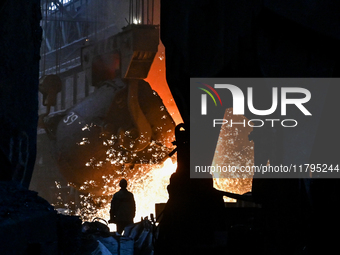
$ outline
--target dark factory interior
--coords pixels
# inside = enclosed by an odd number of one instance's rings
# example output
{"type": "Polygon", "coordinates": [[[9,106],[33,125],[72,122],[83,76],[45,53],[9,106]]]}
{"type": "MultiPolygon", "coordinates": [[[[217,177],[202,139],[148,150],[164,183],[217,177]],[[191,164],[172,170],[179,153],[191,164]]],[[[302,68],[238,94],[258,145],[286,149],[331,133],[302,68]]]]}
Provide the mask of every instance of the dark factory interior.
{"type": "MultiPolygon", "coordinates": [[[[108,1],[104,0],[3,0],[0,6],[0,254],[103,254],[107,255],[230,254],[300,255],[331,254],[337,252],[340,226],[336,206],[339,202],[340,177],[331,174],[320,178],[305,175],[298,178],[251,178],[245,180],[218,180],[209,174],[202,178],[190,178],[192,150],[207,155],[199,159],[203,166],[216,160],[215,148],[219,146],[222,129],[208,135],[202,127],[195,126],[196,120],[190,112],[190,78],[299,78],[313,78],[321,82],[331,79],[335,84],[340,76],[340,3],[329,0],[290,0],[286,1],[214,0],[181,1],[151,0],[108,1]],[[137,210],[134,223],[125,228],[122,234],[111,228],[117,224],[109,212],[111,200],[118,192],[122,177],[127,180],[127,187],[134,195],[137,210]],[[202,130],[201,148],[192,149],[192,132],[202,130]]],[[[340,157],[339,104],[340,87],[316,85],[309,106],[317,112],[309,125],[289,131],[282,127],[241,130],[239,144],[251,144],[252,149],[243,152],[243,158],[254,165],[288,165],[292,162],[338,166],[340,157]]],[[[269,96],[269,90],[260,88],[260,101],[269,96]]],[[[224,101],[226,109],[234,106],[230,98],[224,101]]],[[[226,131],[236,140],[235,131],[226,131]]],[[[248,110],[244,118],[253,117],[248,110]]],[[[223,157],[232,157],[228,151],[223,157]]]]}

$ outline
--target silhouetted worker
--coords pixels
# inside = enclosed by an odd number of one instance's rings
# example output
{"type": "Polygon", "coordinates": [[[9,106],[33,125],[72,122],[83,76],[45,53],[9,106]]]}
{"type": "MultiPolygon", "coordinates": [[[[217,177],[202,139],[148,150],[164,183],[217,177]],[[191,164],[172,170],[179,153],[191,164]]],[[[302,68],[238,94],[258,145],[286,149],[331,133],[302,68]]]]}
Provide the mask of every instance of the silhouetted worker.
{"type": "Polygon", "coordinates": [[[118,185],[122,188],[118,192],[114,194],[111,202],[110,217],[110,221],[108,222],[114,222],[117,226],[117,231],[120,235],[121,234],[125,227],[133,223],[133,219],[135,215],[135,202],[133,194],[127,190],[127,181],[123,178],[118,185]]]}

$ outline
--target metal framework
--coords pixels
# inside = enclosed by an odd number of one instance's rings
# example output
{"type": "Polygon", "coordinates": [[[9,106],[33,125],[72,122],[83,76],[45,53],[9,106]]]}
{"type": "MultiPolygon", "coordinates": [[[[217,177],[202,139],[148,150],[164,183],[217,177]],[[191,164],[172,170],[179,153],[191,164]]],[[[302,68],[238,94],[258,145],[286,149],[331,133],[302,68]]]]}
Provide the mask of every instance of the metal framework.
{"type": "Polygon", "coordinates": [[[121,31],[122,27],[132,24],[153,24],[154,0],[106,1],[108,0],[41,0],[41,4],[43,17],[42,21],[43,35],[43,41],[41,49],[41,53],[40,76],[51,74],[59,74],[78,66],[80,66],[80,50],[82,46],[94,43],[99,40],[105,39],[121,31]]]}
{"type": "MultiPolygon", "coordinates": [[[[90,37],[96,37],[97,33],[101,30],[114,27],[116,25],[104,16],[99,9],[100,4],[104,4],[103,0],[96,1],[86,0],[56,1],[58,0],[41,0],[42,11],[43,15],[42,25],[43,29],[43,39],[44,39],[41,50],[42,59],[41,62],[40,75],[42,76],[46,74],[58,74],[73,67],[80,65],[80,48],[88,41],[90,37]]],[[[114,29],[118,31],[118,27],[114,29]]]]}

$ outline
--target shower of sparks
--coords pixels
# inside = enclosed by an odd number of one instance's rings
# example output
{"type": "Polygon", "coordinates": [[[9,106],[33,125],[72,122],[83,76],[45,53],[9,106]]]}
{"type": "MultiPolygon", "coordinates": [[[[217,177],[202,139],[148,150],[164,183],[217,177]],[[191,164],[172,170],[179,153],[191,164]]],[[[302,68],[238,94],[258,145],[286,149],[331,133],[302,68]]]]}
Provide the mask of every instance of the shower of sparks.
{"type": "Polygon", "coordinates": [[[92,130],[89,128],[91,128],[95,125],[92,123],[89,125],[90,124],[86,124],[84,125],[86,126],[82,127],[82,131],[88,130],[88,131],[92,130]]]}
{"type": "Polygon", "coordinates": [[[81,139],[83,140],[76,144],[78,145],[82,145],[89,144],[90,143],[89,139],[84,137],[84,138],[81,139]]]}
{"type": "MultiPolygon", "coordinates": [[[[100,169],[104,165],[112,165],[114,174],[102,175],[102,182],[99,184],[92,180],[85,181],[81,186],[76,187],[80,193],[77,203],[73,200],[63,198],[65,191],[59,182],[55,182],[58,190],[56,207],[63,208],[58,210],[63,213],[79,215],[83,221],[90,221],[97,217],[107,220],[111,219],[109,214],[111,201],[113,194],[119,190],[119,182],[122,178],[126,178],[128,182],[128,190],[134,194],[136,205],[136,215],[133,221],[138,222],[142,218],[149,217],[151,213],[155,215],[155,203],[166,203],[168,199],[167,185],[169,184],[170,176],[176,171],[177,165],[175,158],[168,158],[163,161],[167,154],[168,148],[157,145],[159,141],[153,141],[149,149],[154,155],[150,158],[148,163],[135,164],[132,168],[125,164],[130,160],[136,157],[131,151],[129,155],[118,150],[113,149],[117,141],[117,136],[113,136],[102,143],[107,149],[105,161],[100,161],[93,158],[88,161],[88,167],[96,168],[100,169]],[[91,193],[91,188],[98,188],[100,186],[102,195],[91,193]]],[[[224,125],[221,130],[213,161],[213,165],[232,165],[237,167],[244,166],[252,166],[254,162],[253,147],[253,142],[249,142],[248,137],[251,129],[233,128],[224,125]]],[[[241,194],[251,191],[252,183],[252,177],[251,173],[246,179],[239,176],[222,176],[215,173],[214,178],[214,187],[220,190],[241,194]]],[[[73,183],[69,183],[67,188],[75,187],[73,183]]],[[[232,112],[226,111],[225,119],[232,112]]],[[[225,198],[225,202],[232,202],[232,199],[225,198]]],[[[113,224],[110,224],[111,231],[114,231],[113,224]]],[[[241,121],[245,117],[240,116],[241,119],[236,121],[241,121]]]]}
{"type": "MultiPolygon", "coordinates": [[[[91,188],[99,186],[94,180],[89,180],[85,182],[78,188],[82,194],[79,196],[80,206],[77,208],[74,201],[63,200],[61,193],[57,193],[57,201],[56,205],[65,209],[63,213],[79,215],[83,221],[90,221],[96,217],[102,218],[108,221],[110,218],[109,212],[112,195],[119,190],[119,181],[123,178],[128,179],[128,190],[134,194],[136,205],[136,215],[133,221],[138,222],[142,218],[150,216],[151,213],[155,215],[155,203],[167,203],[168,197],[167,186],[169,182],[171,174],[176,171],[177,164],[174,158],[168,158],[163,162],[169,148],[158,146],[163,141],[154,141],[148,150],[152,150],[153,155],[148,163],[135,164],[130,170],[128,164],[125,166],[127,162],[138,156],[131,152],[128,155],[118,150],[113,149],[117,141],[117,136],[113,136],[102,143],[107,149],[105,161],[100,161],[93,158],[88,161],[88,166],[94,168],[101,167],[105,164],[110,165],[115,168],[113,175],[102,175],[101,192],[100,196],[91,193],[91,188]],[[117,168],[120,165],[125,167],[117,168]]],[[[254,164],[253,143],[248,140],[248,136],[252,128],[232,128],[225,125],[221,129],[213,161],[213,165],[232,165],[238,168],[241,166],[251,166],[254,164]]],[[[234,193],[241,194],[251,191],[252,185],[252,175],[250,174],[245,178],[238,176],[225,176],[215,173],[214,178],[214,187],[218,189],[234,193]]],[[[224,118],[228,118],[232,111],[227,110],[224,118]]],[[[230,202],[235,200],[225,198],[225,202],[230,202]]],[[[61,189],[60,183],[56,181],[56,186],[61,189]]],[[[243,116],[239,116],[237,121],[242,121],[243,116]]],[[[75,186],[70,182],[68,186],[75,186]]]]}
{"type": "MultiPolygon", "coordinates": [[[[139,221],[140,219],[151,215],[149,214],[151,213],[155,215],[155,203],[163,203],[167,202],[168,198],[167,185],[169,184],[169,180],[172,173],[176,172],[177,163],[173,163],[169,157],[162,165],[144,165],[139,167],[138,171],[136,171],[132,178],[128,179],[128,190],[132,192],[134,196],[136,204],[136,212],[135,221],[139,221]]],[[[120,179],[114,179],[109,177],[105,177],[106,183],[105,188],[107,189],[107,193],[112,194],[119,190],[119,184],[120,179]]],[[[104,218],[109,218],[110,203],[107,203],[104,207],[97,212],[97,214],[105,216],[104,218]]]]}
{"type": "MultiPolygon", "coordinates": [[[[133,175],[133,176],[128,179],[128,190],[134,194],[136,205],[136,215],[133,221],[137,222],[142,218],[149,217],[151,213],[155,215],[155,203],[165,203],[168,199],[167,184],[168,186],[171,174],[176,171],[177,163],[174,163],[172,159],[168,158],[162,165],[140,165],[133,175]]],[[[61,213],[79,215],[83,221],[90,221],[96,217],[104,219],[108,221],[109,219],[110,204],[113,194],[119,190],[119,182],[121,178],[118,178],[110,175],[108,176],[102,176],[105,184],[103,193],[104,195],[99,197],[90,193],[80,195],[79,198],[81,207],[74,209],[75,202],[62,198],[62,192],[58,193],[57,198],[57,202],[54,206],[65,209],[61,213]]],[[[81,191],[86,191],[97,184],[92,180],[90,181],[86,181],[80,188],[81,191]]],[[[56,182],[57,187],[60,187],[58,182],[56,182]]],[[[68,186],[74,186],[73,184],[69,183],[68,186]]]]}

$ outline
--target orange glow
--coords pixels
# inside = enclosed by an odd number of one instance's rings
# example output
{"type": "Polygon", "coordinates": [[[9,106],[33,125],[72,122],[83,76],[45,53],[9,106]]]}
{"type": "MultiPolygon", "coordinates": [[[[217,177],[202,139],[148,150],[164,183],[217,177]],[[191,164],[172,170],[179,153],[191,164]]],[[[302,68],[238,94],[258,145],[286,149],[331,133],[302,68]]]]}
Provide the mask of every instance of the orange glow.
{"type": "MultiPolygon", "coordinates": [[[[142,218],[149,216],[152,212],[155,216],[155,203],[163,203],[167,202],[168,198],[167,186],[169,182],[171,174],[175,172],[177,167],[177,163],[175,163],[169,158],[161,165],[140,165],[139,170],[142,174],[136,174],[128,180],[128,190],[134,194],[136,205],[136,215],[133,222],[138,222],[142,218]]],[[[81,215],[83,220],[91,220],[95,217],[99,217],[104,219],[109,220],[110,201],[101,199],[102,207],[99,209],[93,206],[89,203],[87,203],[78,211],[78,215],[81,215]]],[[[108,194],[113,194],[119,190],[119,184],[120,179],[109,176],[104,176],[106,184],[104,187],[108,194]]],[[[111,224],[110,225],[111,232],[115,230],[115,225],[111,224]]]]}
{"type": "MultiPolygon", "coordinates": [[[[149,74],[145,81],[149,82],[153,90],[155,90],[159,95],[162,98],[164,106],[165,106],[176,124],[177,125],[184,122],[183,121],[177,107],[167,83],[166,78],[165,69],[166,71],[165,62],[165,48],[160,39],[159,41],[158,52],[157,52],[154,60],[150,69],[149,74]]],[[[156,0],[154,3],[154,15],[153,19],[155,24],[160,24],[160,1],[156,0]]]]}
{"type": "Polygon", "coordinates": [[[177,107],[170,90],[166,81],[165,68],[165,48],[161,41],[158,47],[158,51],[153,62],[147,78],[145,81],[149,82],[153,90],[155,90],[159,95],[162,98],[164,106],[165,106],[177,125],[183,122],[183,121],[177,107]]]}
{"type": "MultiPolygon", "coordinates": [[[[128,176],[128,190],[134,194],[136,205],[136,214],[134,222],[140,221],[141,217],[148,217],[152,212],[155,216],[155,203],[166,203],[168,199],[167,185],[169,184],[171,174],[175,172],[177,167],[176,154],[171,159],[169,158],[161,165],[136,165],[131,175],[128,176]]],[[[176,125],[182,123],[183,121],[177,107],[166,81],[165,72],[165,46],[160,42],[155,58],[149,72],[147,79],[145,79],[150,85],[159,95],[162,99],[164,105],[172,117],[176,125]]],[[[91,202],[93,194],[90,194],[86,197],[80,198],[84,201],[81,208],[77,213],[82,219],[91,221],[93,218],[98,217],[109,220],[110,200],[113,194],[119,190],[119,184],[120,178],[109,176],[103,176],[105,184],[103,194],[103,198],[94,198],[100,201],[100,210],[91,202]]],[[[115,232],[115,224],[110,224],[110,230],[115,232]]]]}

